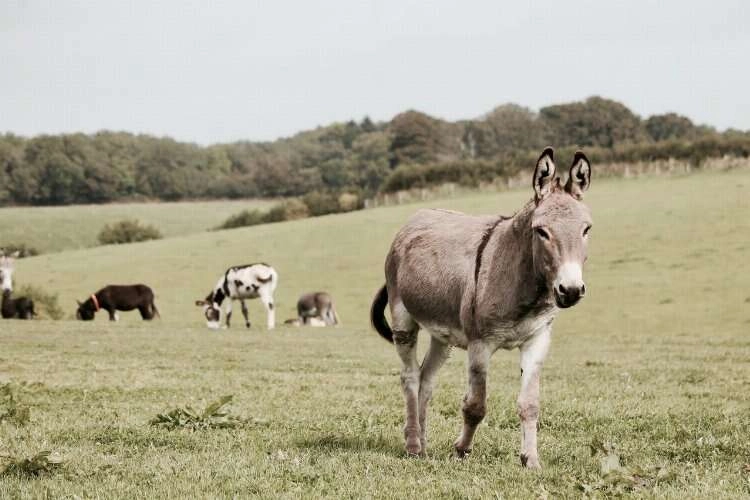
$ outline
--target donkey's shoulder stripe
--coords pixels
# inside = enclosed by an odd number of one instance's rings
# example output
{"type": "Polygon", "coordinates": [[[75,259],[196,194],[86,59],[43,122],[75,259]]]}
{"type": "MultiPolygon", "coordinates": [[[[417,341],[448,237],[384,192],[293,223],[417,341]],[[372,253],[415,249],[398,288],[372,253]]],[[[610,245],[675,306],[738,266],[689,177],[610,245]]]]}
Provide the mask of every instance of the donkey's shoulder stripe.
{"type": "Polygon", "coordinates": [[[499,223],[508,219],[503,216],[499,216],[498,219],[488,226],[485,230],[483,234],[477,249],[475,265],[474,280],[475,285],[476,285],[481,266],[481,262],[484,250],[489,241],[489,240],[499,223]]]}

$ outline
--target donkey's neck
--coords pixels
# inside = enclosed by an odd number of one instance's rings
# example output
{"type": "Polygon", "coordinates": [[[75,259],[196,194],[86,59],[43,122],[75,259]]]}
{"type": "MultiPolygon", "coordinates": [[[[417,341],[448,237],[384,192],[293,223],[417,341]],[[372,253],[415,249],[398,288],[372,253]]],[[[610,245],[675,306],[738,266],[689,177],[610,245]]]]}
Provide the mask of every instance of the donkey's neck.
{"type": "Polygon", "coordinates": [[[496,229],[487,246],[487,254],[484,258],[487,271],[483,278],[484,283],[479,282],[477,291],[482,297],[482,301],[490,307],[485,312],[504,319],[520,319],[539,308],[544,308],[548,295],[544,282],[538,277],[534,267],[532,246],[533,238],[532,219],[536,203],[530,201],[509,220],[496,229]]]}

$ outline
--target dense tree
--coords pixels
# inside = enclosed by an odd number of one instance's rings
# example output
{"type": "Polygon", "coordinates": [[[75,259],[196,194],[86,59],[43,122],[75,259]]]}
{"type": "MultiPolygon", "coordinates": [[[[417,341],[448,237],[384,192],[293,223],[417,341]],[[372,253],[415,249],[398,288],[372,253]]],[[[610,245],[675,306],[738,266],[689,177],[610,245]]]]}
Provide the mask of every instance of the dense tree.
{"type": "Polygon", "coordinates": [[[361,134],[354,142],[352,146],[352,161],[357,177],[357,186],[368,193],[376,192],[390,172],[390,150],[391,138],[387,132],[375,132],[361,134]]]}
{"type": "Polygon", "coordinates": [[[675,113],[666,113],[668,114],[654,115],[648,118],[644,124],[646,130],[651,139],[658,141],[673,139],[693,139],[702,133],[692,122],[689,118],[675,113]]]}
{"type": "Polygon", "coordinates": [[[613,147],[617,144],[632,143],[640,142],[646,139],[646,134],[639,117],[621,103],[599,97],[590,97],[584,101],[550,106],[540,109],[540,115],[547,129],[547,139],[550,144],[565,145],[613,147]]]}
{"type": "Polygon", "coordinates": [[[496,108],[479,120],[468,122],[465,127],[464,140],[464,149],[470,158],[490,158],[502,153],[510,151],[537,149],[545,145],[545,133],[543,124],[536,113],[526,108],[513,104],[505,104],[496,108]]]}
{"type": "Polygon", "coordinates": [[[395,116],[389,126],[392,137],[390,149],[391,155],[391,166],[394,167],[400,164],[419,163],[428,163],[436,161],[440,145],[439,126],[437,120],[423,113],[415,111],[408,111],[395,116]]]}

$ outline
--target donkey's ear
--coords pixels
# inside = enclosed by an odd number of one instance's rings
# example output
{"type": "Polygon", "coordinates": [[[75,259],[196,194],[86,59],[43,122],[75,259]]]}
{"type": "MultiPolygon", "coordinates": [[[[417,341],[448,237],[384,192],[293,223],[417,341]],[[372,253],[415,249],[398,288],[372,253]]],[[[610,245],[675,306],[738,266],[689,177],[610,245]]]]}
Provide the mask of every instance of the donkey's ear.
{"type": "Polygon", "coordinates": [[[77,304],[79,307],[83,305],[84,304],[80,301],[76,299],[77,304]]]}
{"type": "Polygon", "coordinates": [[[547,147],[542,153],[537,162],[533,177],[533,186],[535,193],[537,202],[541,201],[551,190],[553,180],[555,175],[556,169],[553,159],[553,148],[547,147]]]}
{"type": "Polygon", "coordinates": [[[576,151],[570,171],[568,179],[565,185],[565,191],[575,198],[579,200],[583,198],[583,192],[589,188],[591,181],[591,167],[589,161],[583,152],[576,151]]]}

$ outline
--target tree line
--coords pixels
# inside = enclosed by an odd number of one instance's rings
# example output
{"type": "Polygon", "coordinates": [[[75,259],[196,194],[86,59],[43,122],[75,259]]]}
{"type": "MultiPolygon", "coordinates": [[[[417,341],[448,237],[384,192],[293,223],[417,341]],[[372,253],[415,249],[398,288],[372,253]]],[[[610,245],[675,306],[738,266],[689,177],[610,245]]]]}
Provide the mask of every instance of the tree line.
{"type": "Polygon", "coordinates": [[[209,198],[298,197],[330,203],[344,193],[361,200],[377,193],[447,182],[457,182],[472,185],[528,167],[540,149],[549,144],[570,149],[585,147],[594,161],[642,161],[674,157],[695,161],[727,154],[747,157],[750,152],[750,132],[732,130],[720,132],[672,112],[643,119],[622,104],[599,96],[581,101],[548,106],[536,111],[513,104],[501,105],[480,118],[455,122],[444,121],[416,111],[405,111],[388,122],[376,123],[368,118],[321,127],[271,142],[237,142],[204,147],[167,138],[108,131],[91,134],[40,135],[29,139],[11,134],[0,135],[0,205],[60,205],[76,203],[100,203],[146,199],[173,200],[209,198]]]}

